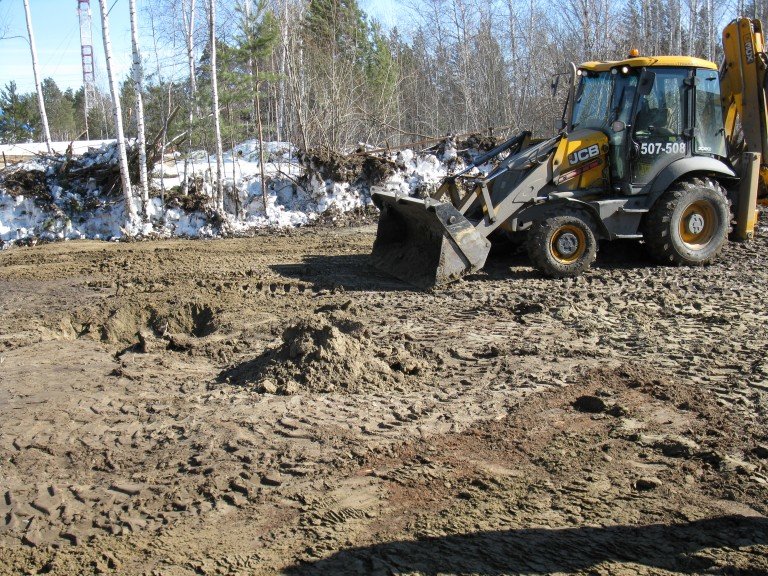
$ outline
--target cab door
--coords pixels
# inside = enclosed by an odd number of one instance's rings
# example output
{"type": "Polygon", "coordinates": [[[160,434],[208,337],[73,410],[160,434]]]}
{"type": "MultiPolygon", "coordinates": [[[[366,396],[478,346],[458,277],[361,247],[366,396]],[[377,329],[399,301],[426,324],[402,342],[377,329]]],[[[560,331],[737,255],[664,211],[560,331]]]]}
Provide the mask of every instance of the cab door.
{"type": "Polygon", "coordinates": [[[659,68],[645,69],[640,79],[631,132],[630,162],[632,185],[638,186],[648,183],[664,168],[674,161],[690,155],[692,128],[692,103],[693,69],[685,68],[659,68]]]}

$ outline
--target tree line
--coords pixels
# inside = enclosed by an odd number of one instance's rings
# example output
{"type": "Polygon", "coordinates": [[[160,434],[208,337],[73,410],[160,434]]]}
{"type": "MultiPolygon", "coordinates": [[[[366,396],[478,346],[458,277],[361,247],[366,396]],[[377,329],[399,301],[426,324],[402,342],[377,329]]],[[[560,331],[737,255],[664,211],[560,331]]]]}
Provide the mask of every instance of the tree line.
{"type": "MultiPolygon", "coordinates": [[[[52,139],[105,138],[137,135],[143,152],[145,135],[163,151],[204,149],[217,155],[215,207],[223,211],[221,150],[247,139],[290,141],[305,149],[323,147],[343,151],[362,145],[377,147],[402,145],[445,134],[491,131],[498,135],[529,129],[537,136],[548,136],[563,106],[566,82],[562,74],[570,61],[621,59],[634,47],[644,54],[681,54],[721,60],[720,30],[726,21],[741,15],[763,18],[768,10],[768,0],[559,0],[399,0],[397,26],[386,29],[364,12],[355,0],[154,0],[142,3],[144,23],[152,32],[141,53],[138,45],[136,0],[130,0],[134,64],[130,75],[119,83],[112,73],[106,0],[99,0],[110,94],[98,91],[86,117],[83,90],[60,90],[51,78],[38,84],[52,139]]],[[[13,80],[0,89],[0,142],[40,140],[48,129],[34,93],[20,95],[13,80]]],[[[142,174],[142,201],[148,200],[146,177],[142,174]]],[[[31,49],[34,45],[30,19],[27,11],[31,49]]],[[[130,205],[131,192],[126,192],[126,207],[130,205]]]]}
{"type": "MultiPolygon", "coordinates": [[[[355,0],[234,0],[218,2],[219,22],[215,32],[221,137],[225,146],[257,136],[260,123],[265,140],[288,140],[306,148],[321,146],[344,150],[362,143],[374,146],[399,145],[433,136],[503,127],[505,132],[527,129],[546,136],[562,105],[562,93],[552,94],[553,75],[567,70],[568,61],[623,58],[632,47],[644,54],[687,54],[718,61],[721,56],[720,26],[737,15],[764,17],[768,3],[739,0],[673,0],[663,3],[646,0],[491,0],[407,0],[398,6],[398,27],[387,29],[364,13],[355,0]]],[[[155,0],[144,3],[143,20],[152,31],[151,43],[143,50],[143,101],[148,135],[163,134],[176,147],[215,150],[214,120],[212,114],[211,39],[207,29],[210,0],[155,0]]],[[[0,90],[0,141],[11,142],[41,139],[42,127],[34,93],[20,94],[12,80],[0,90]]],[[[52,79],[45,79],[42,88],[53,140],[84,138],[83,90],[61,90],[52,79]]],[[[113,104],[108,94],[99,93],[87,119],[90,138],[114,137],[113,104]]],[[[128,135],[136,135],[136,84],[130,76],[120,83],[122,117],[128,135]]]]}

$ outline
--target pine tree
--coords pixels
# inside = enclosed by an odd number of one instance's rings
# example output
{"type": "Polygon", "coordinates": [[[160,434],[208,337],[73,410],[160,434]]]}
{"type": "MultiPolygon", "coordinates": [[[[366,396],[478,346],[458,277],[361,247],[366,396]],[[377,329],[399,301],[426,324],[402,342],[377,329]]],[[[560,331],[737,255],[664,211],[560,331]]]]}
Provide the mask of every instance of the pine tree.
{"type": "Polygon", "coordinates": [[[253,104],[253,114],[257,128],[259,148],[260,181],[265,213],[267,209],[267,194],[264,167],[265,161],[263,127],[261,111],[261,98],[260,89],[264,81],[273,79],[273,75],[265,75],[260,70],[259,61],[269,55],[275,47],[279,37],[279,29],[272,13],[266,9],[266,4],[263,0],[257,4],[255,12],[250,10],[250,1],[246,0],[245,9],[241,11],[242,16],[240,33],[237,39],[238,43],[235,53],[235,57],[240,66],[245,66],[246,89],[253,104]]]}
{"type": "Polygon", "coordinates": [[[23,143],[31,140],[33,136],[36,113],[34,99],[26,95],[19,94],[15,80],[10,80],[0,92],[0,143],[7,144],[23,143]]]}

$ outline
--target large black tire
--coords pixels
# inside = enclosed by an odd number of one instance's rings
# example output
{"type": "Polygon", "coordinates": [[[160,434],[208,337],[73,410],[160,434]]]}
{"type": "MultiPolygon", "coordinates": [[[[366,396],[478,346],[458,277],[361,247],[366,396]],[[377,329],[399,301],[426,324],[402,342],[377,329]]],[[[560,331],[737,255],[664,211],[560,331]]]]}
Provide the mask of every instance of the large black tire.
{"type": "Polygon", "coordinates": [[[661,263],[681,265],[705,265],[715,260],[725,244],[730,230],[730,206],[724,190],[716,181],[706,178],[695,178],[688,181],[680,182],[661,196],[652,209],[647,218],[644,230],[644,239],[651,256],[661,263]]]}
{"type": "Polygon", "coordinates": [[[587,270],[596,258],[597,244],[589,216],[579,211],[567,211],[560,215],[550,217],[533,223],[528,233],[527,246],[529,257],[534,267],[546,275],[554,278],[575,277],[587,270]]]}

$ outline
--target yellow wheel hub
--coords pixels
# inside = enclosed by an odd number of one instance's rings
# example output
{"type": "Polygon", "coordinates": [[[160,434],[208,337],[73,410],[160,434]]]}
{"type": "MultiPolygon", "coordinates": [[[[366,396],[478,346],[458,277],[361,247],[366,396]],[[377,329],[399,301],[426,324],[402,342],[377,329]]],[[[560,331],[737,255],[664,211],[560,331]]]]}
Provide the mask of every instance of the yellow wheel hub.
{"type": "Polygon", "coordinates": [[[560,227],[554,233],[551,238],[549,247],[552,257],[561,264],[571,264],[577,261],[582,257],[586,250],[586,234],[580,227],[568,224],[560,227]]]}
{"type": "Polygon", "coordinates": [[[714,207],[710,202],[703,200],[699,200],[686,207],[680,220],[679,227],[679,232],[681,240],[691,249],[700,249],[710,242],[714,236],[716,231],[718,218],[714,207]]]}

